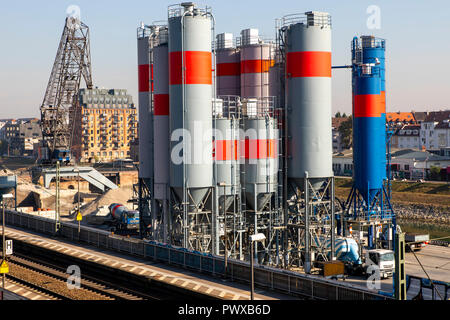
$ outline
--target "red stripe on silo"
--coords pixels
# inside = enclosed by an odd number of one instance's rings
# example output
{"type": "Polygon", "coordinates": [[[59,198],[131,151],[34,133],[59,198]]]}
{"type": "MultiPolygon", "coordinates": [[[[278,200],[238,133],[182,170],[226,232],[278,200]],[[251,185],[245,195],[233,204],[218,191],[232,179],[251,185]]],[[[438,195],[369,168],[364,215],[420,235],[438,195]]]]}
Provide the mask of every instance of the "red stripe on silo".
{"type": "Polygon", "coordinates": [[[303,52],[289,52],[287,55],[287,76],[292,78],[297,77],[331,77],[331,52],[309,51],[305,51],[303,52]]]}
{"type": "Polygon", "coordinates": [[[381,104],[382,102],[384,112],[382,113],[386,113],[386,93],[385,91],[381,91],[381,104]]]}
{"type": "MultiPolygon", "coordinates": [[[[185,84],[205,84],[212,85],[212,58],[211,52],[201,51],[185,51],[184,54],[185,78],[185,84]]],[[[172,85],[182,84],[182,53],[180,52],[170,52],[169,57],[169,84],[172,85]]]]}
{"type": "Polygon", "coordinates": [[[155,94],[154,97],[154,115],[169,115],[169,94],[155,94]]]}
{"type": "Polygon", "coordinates": [[[273,139],[246,139],[244,143],[243,149],[245,159],[258,159],[277,158],[276,148],[277,144],[277,140],[273,139]]]}
{"type": "Polygon", "coordinates": [[[271,60],[242,60],[240,64],[240,72],[241,74],[248,73],[264,73],[269,72],[270,65],[274,62],[271,60]]]}
{"type": "Polygon", "coordinates": [[[139,92],[149,92],[150,84],[150,77],[149,79],[150,73],[149,67],[148,63],[143,65],[139,65],[138,68],[138,82],[139,92]]]}
{"type": "Polygon", "coordinates": [[[238,62],[236,63],[221,63],[217,64],[217,76],[235,76],[240,75],[240,63],[238,62]]]}
{"type": "Polygon", "coordinates": [[[366,95],[354,95],[354,117],[380,117],[382,113],[386,113],[383,109],[384,107],[381,102],[381,95],[368,94],[366,95]]]}
{"type": "Polygon", "coordinates": [[[214,145],[213,158],[215,160],[221,161],[228,160],[237,160],[238,158],[238,140],[216,140],[214,145]]]}

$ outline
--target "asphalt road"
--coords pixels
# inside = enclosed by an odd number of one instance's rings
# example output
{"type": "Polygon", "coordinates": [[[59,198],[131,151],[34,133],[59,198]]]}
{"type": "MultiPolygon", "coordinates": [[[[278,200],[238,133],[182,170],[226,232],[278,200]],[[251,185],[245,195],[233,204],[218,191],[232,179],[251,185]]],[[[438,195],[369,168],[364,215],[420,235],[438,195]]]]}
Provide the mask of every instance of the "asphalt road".
{"type": "MultiPolygon", "coordinates": [[[[431,279],[450,283],[450,247],[446,247],[429,245],[420,251],[416,251],[415,253],[420,262],[431,279]]],[[[412,252],[406,252],[406,274],[412,276],[423,278],[428,278],[412,252]]],[[[362,286],[365,288],[369,288],[367,279],[362,277],[350,276],[345,281],[353,284],[362,286]]],[[[387,292],[393,292],[393,279],[391,278],[380,280],[380,290],[387,292]]],[[[419,288],[418,283],[412,282],[408,292],[408,298],[410,299],[417,295],[419,288]]],[[[432,295],[432,290],[424,289],[422,293],[425,299],[431,299],[432,295]]],[[[442,296],[444,296],[444,292],[438,288],[442,296]]]]}

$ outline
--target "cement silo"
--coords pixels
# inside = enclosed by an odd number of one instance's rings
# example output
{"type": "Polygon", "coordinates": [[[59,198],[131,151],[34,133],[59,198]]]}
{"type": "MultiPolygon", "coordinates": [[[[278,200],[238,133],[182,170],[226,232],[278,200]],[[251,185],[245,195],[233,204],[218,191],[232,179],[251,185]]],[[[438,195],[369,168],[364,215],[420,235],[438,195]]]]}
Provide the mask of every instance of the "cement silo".
{"type": "Polygon", "coordinates": [[[168,19],[169,33],[169,102],[171,141],[170,186],[175,195],[175,199],[183,209],[179,213],[182,221],[178,224],[183,235],[182,246],[206,252],[210,243],[207,235],[210,231],[208,225],[203,225],[199,220],[209,221],[205,208],[205,203],[212,189],[213,183],[212,138],[212,96],[213,92],[212,79],[212,22],[211,13],[206,9],[200,9],[192,3],[184,3],[180,6],[170,6],[168,19]],[[196,238],[191,241],[191,236],[196,238]]]}
{"type": "Polygon", "coordinates": [[[217,95],[229,95],[240,96],[240,54],[239,49],[233,47],[233,38],[231,33],[223,33],[217,35],[216,46],[216,63],[217,95]]]}
{"type": "Polygon", "coordinates": [[[238,96],[219,96],[219,99],[215,99],[214,117],[213,122],[215,130],[214,133],[214,171],[217,198],[216,199],[216,212],[215,216],[217,221],[214,242],[215,254],[225,254],[225,241],[230,245],[228,251],[230,257],[243,259],[242,230],[245,230],[245,221],[241,211],[240,158],[241,124],[240,101],[238,96]]]}
{"type": "Polygon", "coordinates": [[[167,26],[159,26],[152,43],[154,74],[153,80],[154,88],[153,98],[154,104],[153,126],[154,138],[154,199],[158,200],[154,207],[155,215],[159,216],[157,230],[157,240],[167,241],[169,185],[170,158],[169,151],[170,147],[169,122],[169,94],[168,31],[167,26]]]}
{"type": "Polygon", "coordinates": [[[230,110],[229,106],[230,100],[224,100],[220,99],[221,103],[225,103],[223,111],[214,115],[214,124],[215,132],[214,149],[215,171],[216,173],[215,184],[223,184],[227,185],[218,189],[220,211],[227,210],[233,203],[235,196],[238,195],[238,190],[240,183],[240,170],[239,166],[240,154],[239,146],[240,138],[240,115],[238,110],[230,110]],[[225,198],[225,208],[222,207],[225,198]]]}
{"type": "Polygon", "coordinates": [[[138,52],[138,82],[139,96],[138,100],[139,104],[139,177],[142,178],[149,179],[153,178],[153,126],[151,102],[151,56],[149,42],[149,38],[151,34],[151,29],[145,26],[141,26],[138,30],[137,38],[138,52]]]}
{"type": "Polygon", "coordinates": [[[154,122],[154,143],[155,161],[154,165],[155,195],[155,199],[168,199],[167,191],[169,183],[169,168],[170,170],[169,145],[170,140],[169,133],[169,91],[168,34],[167,27],[163,27],[159,31],[155,38],[155,43],[153,49],[154,81],[154,114],[153,118],[154,122]]]}
{"type": "Polygon", "coordinates": [[[152,80],[153,70],[152,61],[151,38],[154,32],[153,26],[147,26],[143,24],[137,29],[138,59],[138,79],[139,97],[138,101],[139,105],[139,198],[138,204],[140,221],[140,236],[153,232],[146,227],[150,225],[154,226],[153,222],[155,217],[152,210],[153,196],[154,163],[153,152],[153,133],[152,80]]]}
{"type": "Polygon", "coordinates": [[[389,144],[386,133],[386,94],[385,75],[386,71],[385,56],[385,40],[370,36],[361,36],[360,40],[354,36],[352,43],[353,123],[353,187],[349,196],[350,201],[346,202],[346,220],[343,225],[342,232],[346,232],[349,224],[360,221],[367,227],[367,243],[369,248],[377,247],[375,227],[380,226],[389,231],[385,233],[389,235],[388,244],[392,249],[394,236],[396,229],[395,214],[390,203],[389,183],[385,183],[388,178],[389,165],[387,158],[389,144]]]}
{"type": "Polygon", "coordinates": [[[260,101],[244,100],[243,113],[243,125],[244,133],[243,140],[241,144],[241,154],[244,156],[241,182],[245,190],[245,194],[247,207],[252,210],[259,211],[263,210],[270,200],[276,190],[278,181],[277,180],[279,162],[278,155],[279,136],[277,120],[273,118],[274,98],[266,97],[266,105],[260,106],[260,101]],[[270,106],[268,101],[271,101],[270,106]]]}
{"type": "Polygon", "coordinates": [[[259,38],[257,29],[246,29],[241,31],[240,46],[239,45],[240,55],[241,90],[241,98],[250,98],[269,97],[269,69],[272,63],[272,54],[273,46],[269,43],[263,43],[259,38]]]}
{"type": "Polygon", "coordinates": [[[285,31],[286,59],[286,68],[287,112],[290,157],[288,163],[288,177],[293,184],[300,189],[304,189],[304,178],[308,177],[314,188],[319,189],[327,177],[333,176],[332,163],[331,96],[331,22],[328,14],[319,12],[307,12],[304,17],[300,17],[298,22],[287,25],[285,31]]]}
{"type": "Polygon", "coordinates": [[[361,194],[366,203],[372,203],[374,197],[382,191],[384,179],[386,179],[386,140],[385,115],[381,95],[381,83],[380,68],[372,64],[362,64],[356,68],[353,123],[353,134],[354,180],[355,186],[361,194]]]}
{"type": "Polygon", "coordinates": [[[285,114],[287,122],[287,146],[288,154],[287,165],[284,169],[288,179],[286,193],[289,210],[287,232],[293,236],[290,240],[289,261],[303,267],[307,274],[321,255],[334,255],[334,248],[325,248],[324,244],[313,240],[320,234],[320,239],[330,239],[334,247],[334,180],[332,168],[331,91],[331,18],[328,13],[311,11],[302,15],[296,14],[283,17],[280,32],[282,39],[278,42],[284,44],[286,64],[285,80],[286,99],[285,114]]]}

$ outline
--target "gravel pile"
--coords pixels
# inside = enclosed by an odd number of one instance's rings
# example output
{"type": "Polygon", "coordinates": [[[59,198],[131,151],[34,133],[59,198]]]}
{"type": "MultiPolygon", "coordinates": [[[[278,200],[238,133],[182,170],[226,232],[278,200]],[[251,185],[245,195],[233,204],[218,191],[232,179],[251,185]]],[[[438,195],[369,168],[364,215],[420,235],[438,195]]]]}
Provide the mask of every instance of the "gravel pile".
{"type": "Polygon", "coordinates": [[[450,224],[450,212],[446,209],[433,206],[429,205],[413,204],[394,204],[393,208],[398,218],[403,219],[423,221],[432,222],[438,224],[450,224]]]}

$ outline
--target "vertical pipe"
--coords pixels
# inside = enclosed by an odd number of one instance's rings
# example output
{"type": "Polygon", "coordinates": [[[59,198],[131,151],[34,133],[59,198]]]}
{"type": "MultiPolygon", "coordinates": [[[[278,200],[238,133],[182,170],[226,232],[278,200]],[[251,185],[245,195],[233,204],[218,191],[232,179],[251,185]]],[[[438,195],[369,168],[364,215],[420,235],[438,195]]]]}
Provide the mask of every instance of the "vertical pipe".
{"type": "Polygon", "coordinates": [[[227,228],[226,211],[225,207],[226,193],[226,185],[224,185],[223,202],[223,206],[224,224],[224,254],[225,272],[225,277],[227,274],[228,257],[227,247],[227,243],[228,239],[227,234],[227,228]]]}
{"type": "Polygon", "coordinates": [[[335,176],[331,177],[331,261],[335,260],[335,211],[335,176]]]}
{"type": "MultiPolygon", "coordinates": [[[[254,197],[254,232],[255,236],[258,232],[257,225],[257,194],[256,189],[257,191],[257,187],[256,183],[253,184],[254,188],[254,193],[253,191],[254,197]]],[[[255,243],[254,256],[254,258],[257,259],[257,248],[255,243]]]]}
{"type": "Polygon", "coordinates": [[[306,273],[310,273],[311,269],[310,242],[310,236],[309,232],[310,224],[309,218],[310,219],[309,188],[309,183],[308,172],[305,171],[304,187],[305,215],[305,250],[304,248],[305,254],[305,259],[304,270],[306,273]]]}
{"type": "Polygon", "coordinates": [[[250,260],[251,268],[251,299],[249,300],[254,300],[254,261],[253,257],[254,245],[254,241],[251,241],[250,239],[250,244],[251,252],[250,256],[251,256],[250,260]]]}

